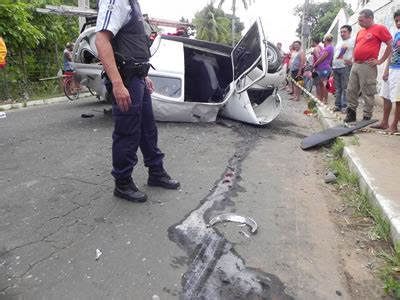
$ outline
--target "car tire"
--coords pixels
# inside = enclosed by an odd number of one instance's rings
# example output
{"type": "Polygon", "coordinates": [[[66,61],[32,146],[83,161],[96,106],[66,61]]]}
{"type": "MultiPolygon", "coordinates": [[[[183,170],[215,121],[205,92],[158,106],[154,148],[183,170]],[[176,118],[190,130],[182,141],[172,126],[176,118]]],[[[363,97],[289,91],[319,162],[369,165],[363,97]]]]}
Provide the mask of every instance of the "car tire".
{"type": "Polygon", "coordinates": [[[94,89],[87,86],[87,88],[91,95],[96,96],[97,98],[98,94],[94,89]]]}
{"type": "Polygon", "coordinates": [[[274,73],[281,67],[282,63],[282,56],[280,52],[276,47],[275,45],[269,42],[268,41],[267,48],[268,70],[268,73],[274,73]]]}

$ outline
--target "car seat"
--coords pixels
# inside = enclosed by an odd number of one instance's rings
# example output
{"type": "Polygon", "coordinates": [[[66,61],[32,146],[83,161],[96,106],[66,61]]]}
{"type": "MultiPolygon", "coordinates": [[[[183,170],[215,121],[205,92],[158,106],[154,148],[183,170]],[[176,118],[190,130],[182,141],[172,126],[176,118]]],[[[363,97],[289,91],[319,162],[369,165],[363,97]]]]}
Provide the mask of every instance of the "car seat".
{"type": "Polygon", "coordinates": [[[219,101],[218,96],[220,89],[216,70],[219,68],[216,62],[213,58],[202,55],[195,53],[190,60],[190,66],[187,70],[188,81],[187,79],[186,83],[190,85],[188,85],[190,96],[190,101],[207,102],[219,101]]]}

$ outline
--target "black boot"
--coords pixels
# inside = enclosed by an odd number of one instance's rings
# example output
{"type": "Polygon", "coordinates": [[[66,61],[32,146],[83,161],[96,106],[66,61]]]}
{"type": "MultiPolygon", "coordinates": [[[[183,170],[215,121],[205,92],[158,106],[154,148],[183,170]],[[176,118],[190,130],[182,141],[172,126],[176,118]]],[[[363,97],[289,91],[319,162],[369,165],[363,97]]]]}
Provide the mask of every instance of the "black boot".
{"type": "Polygon", "coordinates": [[[356,120],[356,111],[354,110],[349,107],[347,109],[347,114],[344,120],[345,123],[349,123],[357,121],[356,120]]]}
{"type": "Polygon", "coordinates": [[[176,180],[172,179],[168,174],[163,168],[150,167],[149,170],[148,185],[151,186],[157,186],[162,187],[168,189],[178,189],[180,185],[180,183],[176,180]]]}
{"type": "Polygon", "coordinates": [[[119,180],[115,180],[115,183],[114,196],[133,202],[145,202],[147,199],[147,195],[139,190],[131,178],[127,179],[119,180]]]}

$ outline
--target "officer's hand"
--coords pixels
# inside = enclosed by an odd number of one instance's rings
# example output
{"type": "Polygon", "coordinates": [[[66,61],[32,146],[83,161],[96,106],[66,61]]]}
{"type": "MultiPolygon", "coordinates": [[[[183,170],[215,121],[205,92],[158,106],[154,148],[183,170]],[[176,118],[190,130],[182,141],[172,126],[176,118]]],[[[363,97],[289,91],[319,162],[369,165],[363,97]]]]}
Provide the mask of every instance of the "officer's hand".
{"type": "Polygon", "coordinates": [[[153,93],[153,92],[155,88],[154,84],[151,79],[147,76],[146,75],[145,80],[147,88],[148,89],[150,94],[153,93]]]}
{"type": "Polygon", "coordinates": [[[118,106],[120,110],[124,112],[128,111],[131,104],[131,99],[129,93],[129,92],[123,84],[122,82],[120,83],[116,83],[118,84],[113,83],[113,93],[116,100],[118,106]]]}

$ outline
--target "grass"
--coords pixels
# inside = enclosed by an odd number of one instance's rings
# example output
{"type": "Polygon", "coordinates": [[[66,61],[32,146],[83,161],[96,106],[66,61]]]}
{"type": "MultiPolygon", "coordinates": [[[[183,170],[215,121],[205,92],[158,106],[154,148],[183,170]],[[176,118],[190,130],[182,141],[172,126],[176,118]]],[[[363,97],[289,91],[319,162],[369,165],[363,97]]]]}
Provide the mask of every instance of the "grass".
{"type": "Polygon", "coordinates": [[[7,91],[5,99],[0,98],[0,105],[6,101],[11,100],[16,103],[20,103],[24,102],[28,100],[32,100],[45,99],[57,96],[63,95],[62,86],[58,80],[48,80],[50,81],[30,82],[22,87],[19,82],[14,82],[9,85],[7,91]]]}
{"type": "Polygon", "coordinates": [[[383,217],[380,210],[372,204],[371,197],[367,191],[361,191],[359,184],[359,177],[356,173],[351,171],[345,158],[343,158],[343,152],[345,144],[342,139],[336,139],[331,149],[331,152],[334,158],[329,164],[330,168],[338,173],[338,179],[337,184],[346,190],[344,194],[347,201],[347,205],[355,209],[356,213],[362,216],[370,217],[374,222],[371,235],[376,237],[376,239],[382,239],[386,241],[390,241],[390,224],[388,220],[383,217]]]}
{"type": "Polygon", "coordinates": [[[346,185],[355,190],[352,192],[356,192],[359,188],[358,187],[359,178],[357,174],[353,172],[349,171],[348,163],[347,162],[344,158],[340,157],[330,162],[329,167],[330,165],[330,168],[338,173],[338,183],[346,185]]]}
{"type": "Polygon", "coordinates": [[[329,164],[330,169],[337,172],[338,179],[336,185],[346,200],[346,205],[354,209],[356,215],[369,218],[373,220],[373,225],[367,236],[372,240],[382,240],[388,245],[389,253],[381,250],[378,254],[385,262],[379,273],[384,283],[384,292],[400,299],[400,245],[392,247],[390,237],[390,223],[382,214],[381,210],[372,204],[371,195],[366,191],[362,191],[360,188],[358,175],[351,171],[345,158],[343,158],[343,152],[345,144],[342,139],[336,139],[330,150],[333,158],[329,164]]]}
{"type": "Polygon", "coordinates": [[[331,151],[335,158],[337,159],[342,158],[345,145],[344,141],[341,139],[336,139],[332,146],[331,151]]]}
{"type": "Polygon", "coordinates": [[[388,294],[390,294],[400,300],[400,246],[398,245],[392,250],[391,254],[384,251],[380,251],[377,255],[385,260],[385,266],[380,270],[380,275],[384,282],[384,291],[388,294]]]}

